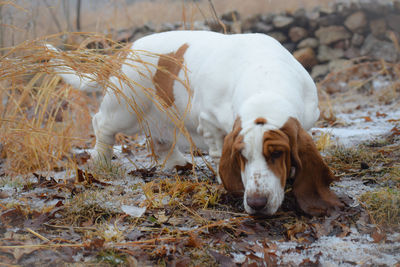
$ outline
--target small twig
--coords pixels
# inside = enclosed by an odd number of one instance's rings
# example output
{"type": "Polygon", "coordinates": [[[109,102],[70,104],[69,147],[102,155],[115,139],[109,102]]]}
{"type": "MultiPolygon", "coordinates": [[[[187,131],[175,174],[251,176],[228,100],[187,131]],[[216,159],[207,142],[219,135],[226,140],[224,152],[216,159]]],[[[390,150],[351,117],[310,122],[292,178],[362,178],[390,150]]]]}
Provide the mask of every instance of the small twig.
{"type": "Polygon", "coordinates": [[[30,228],[26,228],[26,230],[36,236],[43,241],[49,242],[51,241],[47,238],[34,231],[30,228]]]}
{"type": "Polygon", "coordinates": [[[57,27],[59,32],[62,32],[62,28],[57,18],[57,17],[54,13],[52,8],[49,3],[45,0],[43,0],[43,1],[45,5],[49,11],[51,16],[57,27]]]}
{"type": "Polygon", "coordinates": [[[62,226],[52,225],[45,223],[42,224],[48,227],[62,229],[68,229],[66,230],[73,228],[71,229],[78,230],[89,230],[96,231],[97,229],[93,227],[78,227],[66,226],[62,226]]]}
{"type": "Polygon", "coordinates": [[[209,4],[210,4],[212,10],[217,22],[218,22],[223,29],[225,35],[227,32],[227,30],[225,25],[219,18],[216,11],[213,3],[212,0],[209,0],[209,4]]]}

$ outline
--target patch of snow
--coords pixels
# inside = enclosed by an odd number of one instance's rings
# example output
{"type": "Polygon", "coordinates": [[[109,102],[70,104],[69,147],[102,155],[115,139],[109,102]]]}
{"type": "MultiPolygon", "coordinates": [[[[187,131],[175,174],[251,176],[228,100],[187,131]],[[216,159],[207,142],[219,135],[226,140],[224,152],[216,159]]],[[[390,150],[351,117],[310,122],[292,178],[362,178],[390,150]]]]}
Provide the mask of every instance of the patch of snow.
{"type": "Polygon", "coordinates": [[[145,213],[146,209],[146,207],[139,207],[127,205],[122,205],[121,210],[122,208],[122,211],[129,215],[133,217],[139,218],[140,217],[145,213]]]}
{"type": "Polygon", "coordinates": [[[235,263],[241,264],[244,263],[246,259],[246,255],[242,253],[238,253],[233,252],[231,253],[230,253],[233,257],[234,264],[235,263]]]}
{"type": "Polygon", "coordinates": [[[330,134],[332,139],[336,141],[336,143],[345,147],[349,147],[384,136],[389,134],[394,127],[399,124],[398,120],[400,119],[400,110],[389,106],[380,106],[356,110],[352,110],[351,113],[340,113],[336,115],[338,121],[342,122],[346,125],[341,127],[312,128],[312,132],[321,132],[330,134]]]}
{"type": "Polygon", "coordinates": [[[279,264],[301,264],[304,260],[308,259],[314,262],[318,260],[322,266],[347,266],[362,265],[366,264],[371,265],[383,265],[392,266],[400,261],[400,242],[392,243],[374,243],[373,239],[367,235],[360,235],[356,229],[352,228],[350,235],[346,237],[324,236],[312,244],[304,245],[304,249],[298,242],[275,242],[278,248],[276,254],[281,257],[279,264]]]}

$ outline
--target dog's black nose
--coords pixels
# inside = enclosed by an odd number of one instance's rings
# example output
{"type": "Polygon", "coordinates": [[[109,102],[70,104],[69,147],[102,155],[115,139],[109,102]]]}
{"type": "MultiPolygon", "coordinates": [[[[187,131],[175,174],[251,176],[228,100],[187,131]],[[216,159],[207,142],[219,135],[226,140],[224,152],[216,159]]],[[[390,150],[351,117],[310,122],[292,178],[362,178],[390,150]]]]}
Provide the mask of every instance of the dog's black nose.
{"type": "Polygon", "coordinates": [[[261,210],[266,207],[267,202],[267,198],[265,197],[261,197],[257,196],[255,197],[247,196],[246,201],[247,201],[247,205],[252,208],[252,209],[257,211],[261,210]]]}

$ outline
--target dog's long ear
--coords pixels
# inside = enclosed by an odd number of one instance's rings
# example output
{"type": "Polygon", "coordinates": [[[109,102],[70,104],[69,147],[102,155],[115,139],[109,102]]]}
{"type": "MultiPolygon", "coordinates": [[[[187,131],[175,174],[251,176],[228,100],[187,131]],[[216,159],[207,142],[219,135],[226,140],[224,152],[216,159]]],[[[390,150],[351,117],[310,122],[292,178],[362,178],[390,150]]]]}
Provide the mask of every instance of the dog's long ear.
{"type": "Polygon", "coordinates": [[[290,144],[292,163],[296,169],[295,174],[295,180],[293,186],[293,192],[300,207],[303,211],[311,215],[322,215],[327,213],[336,207],[343,207],[343,205],[335,194],[335,193],[330,190],[329,185],[334,181],[338,180],[333,174],[320,155],[310,135],[305,131],[297,120],[298,119],[290,118],[281,129],[284,132],[288,135],[290,144]]]}
{"type": "Polygon", "coordinates": [[[226,190],[234,194],[240,195],[243,193],[244,189],[241,177],[241,169],[244,168],[245,160],[241,156],[240,151],[243,147],[243,136],[240,136],[239,134],[241,130],[241,123],[240,118],[237,118],[234,124],[232,132],[227,135],[224,139],[223,147],[219,165],[219,174],[223,184],[226,190]]]}

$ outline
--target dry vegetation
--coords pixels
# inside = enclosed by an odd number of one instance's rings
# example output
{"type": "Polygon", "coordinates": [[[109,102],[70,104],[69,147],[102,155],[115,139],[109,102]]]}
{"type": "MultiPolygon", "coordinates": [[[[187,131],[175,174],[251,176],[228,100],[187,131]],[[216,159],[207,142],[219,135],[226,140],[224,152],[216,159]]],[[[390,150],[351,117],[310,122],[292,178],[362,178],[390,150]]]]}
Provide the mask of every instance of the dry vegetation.
{"type": "MultiPolygon", "coordinates": [[[[111,166],[86,166],[87,154],[73,151],[92,147],[94,141],[90,121],[91,115],[98,107],[98,97],[80,92],[61,82],[50,66],[49,58],[61,58],[85,73],[93,73],[102,81],[112,74],[128,82],[135,83],[117,73],[121,59],[124,49],[109,40],[105,41],[109,46],[102,50],[80,50],[58,55],[43,49],[43,41],[59,43],[61,35],[55,35],[4,49],[0,63],[1,165],[0,189],[0,211],[0,262],[29,266],[85,261],[106,266],[130,265],[134,266],[175,264],[201,266],[232,265],[231,253],[245,253],[244,266],[266,263],[276,265],[282,256],[277,254],[275,241],[295,241],[299,244],[296,250],[306,250],[306,246],[324,236],[346,237],[350,227],[355,227],[362,233],[371,234],[376,242],[385,242],[386,233],[399,230],[400,178],[399,129],[394,127],[390,136],[351,148],[340,147],[325,134],[317,140],[318,146],[337,175],[372,184],[375,190],[358,197],[364,207],[350,207],[325,218],[310,218],[298,211],[290,192],[278,214],[266,218],[250,217],[243,213],[240,199],[234,199],[213,181],[213,173],[200,163],[194,173],[164,173],[157,168],[149,169],[133,168],[114,161],[111,166]],[[136,217],[123,210],[124,206],[143,208],[143,214],[136,217]],[[363,219],[368,212],[374,225],[365,226],[363,219]],[[13,194],[6,188],[14,188],[13,194]]],[[[342,105],[350,111],[355,108],[354,99],[366,98],[372,104],[386,105],[400,100],[400,65],[383,62],[358,62],[350,69],[331,74],[319,84],[322,108],[325,116],[318,124],[328,126],[343,126],[342,122],[335,117],[334,107],[342,105]],[[384,77],[390,82],[382,91],[374,92],[368,88],[371,78],[384,77]],[[340,87],[341,82],[350,85],[350,89],[340,87]]],[[[150,154],[137,137],[120,137],[124,158],[133,153],[145,155],[150,154]]],[[[179,10],[159,1],[137,4],[145,15],[153,4],[171,10],[179,10]]],[[[215,1],[216,10],[225,11],[227,1],[215,1]]],[[[106,38],[96,35],[86,35],[89,41],[106,38]]],[[[177,14],[165,14],[172,18],[158,18],[163,21],[176,19],[177,14]]],[[[129,11],[129,22],[133,24],[135,10],[129,11]]],[[[301,5],[315,4],[311,1],[294,1],[301,5]]],[[[280,9],[281,2],[266,2],[280,9]]],[[[179,124],[180,119],[171,113],[171,117],[179,124]]],[[[342,196],[345,204],[351,203],[346,196],[342,196]]],[[[245,15],[253,11],[238,10],[245,15]]],[[[154,16],[149,12],[149,21],[154,16]]],[[[88,18],[85,25],[92,23],[88,18]]]]}

